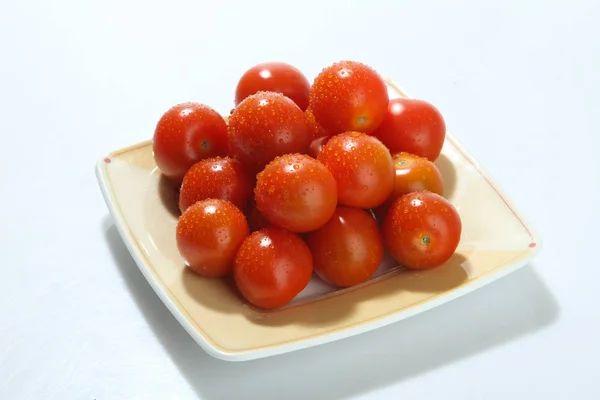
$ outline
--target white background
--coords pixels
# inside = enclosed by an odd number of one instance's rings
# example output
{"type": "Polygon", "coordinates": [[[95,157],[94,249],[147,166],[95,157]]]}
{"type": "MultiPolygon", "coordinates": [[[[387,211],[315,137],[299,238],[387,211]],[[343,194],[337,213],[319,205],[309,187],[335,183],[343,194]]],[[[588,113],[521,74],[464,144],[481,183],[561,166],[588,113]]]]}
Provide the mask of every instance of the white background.
{"type": "Polygon", "coordinates": [[[600,368],[599,225],[600,185],[598,151],[600,128],[600,1],[558,1],[312,1],[161,1],[1,1],[0,6],[0,319],[0,399],[208,399],[568,399],[600,399],[600,368]],[[327,64],[342,59],[360,59],[398,82],[414,96],[432,101],[444,114],[449,129],[491,173],[544,238],[544,249],[532,265],[451,303],[383,329],[316,348],[249,363],[232,364],[210,358],[189,337],[155,295],[128,254],[111,221],[94,177],[95,160],[112,150],[151,138],[158,117],[171,105],[186,100],[204,101],[223,113],[230,110],[237,78],[251,65],[268,60],[283,60],[299,66],[311,79],[327,64]]]}

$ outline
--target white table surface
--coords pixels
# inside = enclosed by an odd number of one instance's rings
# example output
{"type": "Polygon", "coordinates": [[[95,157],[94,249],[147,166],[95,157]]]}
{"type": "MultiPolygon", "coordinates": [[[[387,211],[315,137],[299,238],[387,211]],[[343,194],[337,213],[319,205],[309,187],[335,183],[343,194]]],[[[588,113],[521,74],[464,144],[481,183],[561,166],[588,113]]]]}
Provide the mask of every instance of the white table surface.
{"type": "Polygon", "coordinates": [[[0,177],[2,188],[0,215],[0,400],[38,399],[381,399],[600,399],[600,311],[599,218],[600,184],[598,152],[600,129],[600,1],[375,1],[301,2],[131,1],[4,1],[0,3],[0,177]],[[248,363],[228,363],[211,358],[196,345],[152,291],[127,252],[112,223],[95,180],[94,163],[104,153],[150,138],[159,115],[174,103],[190,99],[207,102],[223,113],[230,110],[236,81],[247,67],[266,60],[285,60],[300,67],[312,79],[323,66],[343,58],[362,60],[396,80],[413,95],[429,100],[443,111],[450,131],[476,156],[543,236],[545,247],[533,264],[465,297],[394,325],[353,338],[294,353],[248,363]]]}

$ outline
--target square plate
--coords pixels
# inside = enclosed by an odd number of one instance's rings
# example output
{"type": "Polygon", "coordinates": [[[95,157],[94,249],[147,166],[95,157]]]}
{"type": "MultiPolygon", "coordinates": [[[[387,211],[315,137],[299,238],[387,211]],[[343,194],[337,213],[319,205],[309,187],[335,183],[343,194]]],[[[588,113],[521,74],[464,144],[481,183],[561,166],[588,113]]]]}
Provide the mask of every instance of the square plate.
{"type": "MultiPolygon", "coordinates": [[[[540,239],[490,177],[451,135],[447,134],[442,154],[436,162],[444,178],[446,196],[459,210],[463,224],[461,242],[454,256],[442,267],[425,271],[409,271],[396,266],[388,258],[373,278],[361,285],[341,290],[332,289],[317,278],[285,308],[273,311],[261,311],[250,306],[239,297],[228,279],[205,279],[189,271],[177,251],[175,237],[177,218],[175,202],[172,191],[157,169],[153,159],[151,141],[116,151],[98,161],[96,168],[97,179],[116,226],[136,263],[154,290],[185,329],[206,352],[220,359],[232,361],[243,361],[275,355],[337,340],[381,327],[427,310],[479,288],[523,266],[538,253],[541,247],[540,239]]],[[[387,80],[390,98],[409,96],[393,82],[387,80]]]]}

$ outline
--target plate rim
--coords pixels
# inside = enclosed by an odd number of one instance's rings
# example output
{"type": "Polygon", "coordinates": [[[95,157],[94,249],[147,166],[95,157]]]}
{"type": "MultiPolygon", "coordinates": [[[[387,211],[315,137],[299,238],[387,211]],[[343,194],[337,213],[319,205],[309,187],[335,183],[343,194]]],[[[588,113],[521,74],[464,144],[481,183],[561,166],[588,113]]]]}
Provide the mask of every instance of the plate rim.
{"type": "MultiPolygon", "coordinates": [[[[429,310],[474,291],[523,267],[538,255],[543,247],[543,240],[536,230],[516,207],[515,204],[488,171],[448,131],[445,138],[467,159],[468,159],[514,214],[532,238],[535,245],[527,255],[514,262],[474,280],[454,290],[446,291],[423,303],[365,322],[324,334],[274,346],[261,347],[256,349],[236,351],[227,351],[212,343],[187,319],[147,265],[146,259],[131,232],[123,214],[116,206],[117,200],[112,192],[107,170],[107,159],[142,146],[147,146],[152,140],[144,141],[115,150],[97,160],[95,168],[96,178],[107,207],[114,221],[115,226],[134,261],[152,288],[175,318],[202,349],[215,358],[226,361],[246,361],[274,356],[336,341],[383,327],[429,310]]],[[[386,79],[387,84],[404,97],[411,98],[406,91],[390,79],[386,79]]]]}

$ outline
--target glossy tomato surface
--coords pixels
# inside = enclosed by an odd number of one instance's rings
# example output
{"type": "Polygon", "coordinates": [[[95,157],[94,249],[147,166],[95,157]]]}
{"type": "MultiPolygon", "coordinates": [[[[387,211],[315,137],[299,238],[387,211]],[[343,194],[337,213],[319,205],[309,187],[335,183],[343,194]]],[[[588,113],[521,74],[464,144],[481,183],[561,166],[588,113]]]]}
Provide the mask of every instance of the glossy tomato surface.
{"type": "Polygon", "coordinates": [[[425,191],[409,193],[397,199],[390,209],[384,221],[382,230],[385,244],[392,257],[399,263],[409,268],[416,269],[422,269],[433,268],[441,265],[453,255],[459,245],[462,228],[462,223],[458,212],[452,204],[440,195],[425,191]]]}
{"type": "Polygon", "coordinates": [[[232,112],[229,120],[228,135],[231,154],[254,173],[258,173],[267,164],[277,156],[290,153],[307,153],[312,137],[304,113],[293,101],[279,93],[269,92],[260,92],[244,99],[232,112]]]}
{"type": "Polygon", "coordinates": [[[390,101],[384,120],[373,135],[379,138],[389,149],[392,153],[399,152],[407,152],[421,156],[433,161],[437,159],[442,149],[446,134],[446,128],[444,119],[438,109],[428,102],[419,99],[397,98],[390,101]]]}
{"type": "Polygon", "coordinates": [[[353,61],[341,61],[324,68],[314,81],[310,93],[310,107],[318,123],[330,134],[337,134],[347,131],[358,131],[368,133],[373,132],[382,122],[388,107],[389,98],[386,84],[379,74],[373,69],[365,64],[353,61]]]}
{"type": "Polygon", "coordinates": [[[391,155],[387,148],[377,139],[364,133],[354,132],[348,132],[331,137],[317,158],[332,172],[337,183],[339,204],[361,208],[372,208],[380,205],[391,195],[394,188],[394,167],[391,155]]]}
{"type": "Polygon", "coordinates": [[[229,157],[216,157],[205,159],[193,165],[185,175],[181,186],[179,200],[179,207],[182,212],[197,201],[211,198],[228,200],[243,211],[246,207],[248,201],[252,195],[253,185],[253,179],[248,173],[239,161],[229,157]]]}
{"type": "Polygon", "coordinates": [[[217,199],[206,199],[198,202],[188,208],[180,217],[176,229],[176,241],[179,252],[188,266],[200,275],[207,277],[223,277],[231,271],[236,253],[243,241],[249,234],[249,228],[245,217],[242,212],[229,201],[217,199]]]}
{"type": "Polygon", "coordinates": [[[321,137],[327,137],[332,136],[316,121],[313,111],[309,108],[305,111],[305,115],[308,123],[309,129],[312,134],[312,138],[315,139],[321,137]]]}
{"type": "Polygon", "coordinates": [[[211,108],[202,104],[189,102],[176,105],[163,114],[157,124],[153,137],[153,150],[155,162],[162,173],[171,180],[180,183],[188,169],[197,162],[206,158],[226,155],[228,150],[227,141],[227,126],[221,115],[211,108]]]}
{"type": "Polygon", "coordinates": [[[330,137],[326,136],[322,137],[320,137],[312,141],[309,148],[308,155],[316,159],[321,152],[323,148],[324,145],[329,141],[330,137]]]}
{"type": "Polygon", "coordinates": [[[313,270],[313,262],[311,253],[305,242],[295,234],[279,228],[265,228],[251,234],[242,244],[236,256],[233,270],[233,274],[237,287],[244,298],[251,304],[262,309],[274,309],[284,306],[302,291],[310,281],[313,270]]]}
{"type": "Polygon", "coordinates": [[[327,222],[335,211],[338,199],[336,182],[332,173],[320,162],[306,155],[300,154],[286,154],[275,159],[266,166],[264,170],[257,175],[257,183],[255,189],[255,198],[258,208],[265,218],[273,224],[294,232],[307,232],[318,228],[327,222]]]}
{"type": "Polygon", "coordinates": [[[281,62],[266,62],[254,66],[246,71],[240,79],[237,85],[235,95],[235,104],[237,105],[247,97],[261,91],[269,91],[281,93],[293,101],[303,110],[307,109],[309,101],[309,97],[310,83],[303,73],[297,68],[289,64],[281,62]]]}
{"type": "Polygon", "coordinates": [[[339,287],[349,287],[366,281],[376,272],[383,259],[384,251],[383,239],[378,226],[371,213],[362,209],[339,206],[330,220],[322,227],[308,234],[307,242],[313,256],[314,270],[318,276],[326,282],[339,287]]]}
{"type": "Polygon", "coordinates": [[[410,153],[400,152],[392,155],[395,171],[394,191],[384,204],[374,210],[378,220],[382,221],[396,198],[408,193],[427,190],[443,196],[444,185],[441,173],[435,164],[427,159],[410,153]]]}

